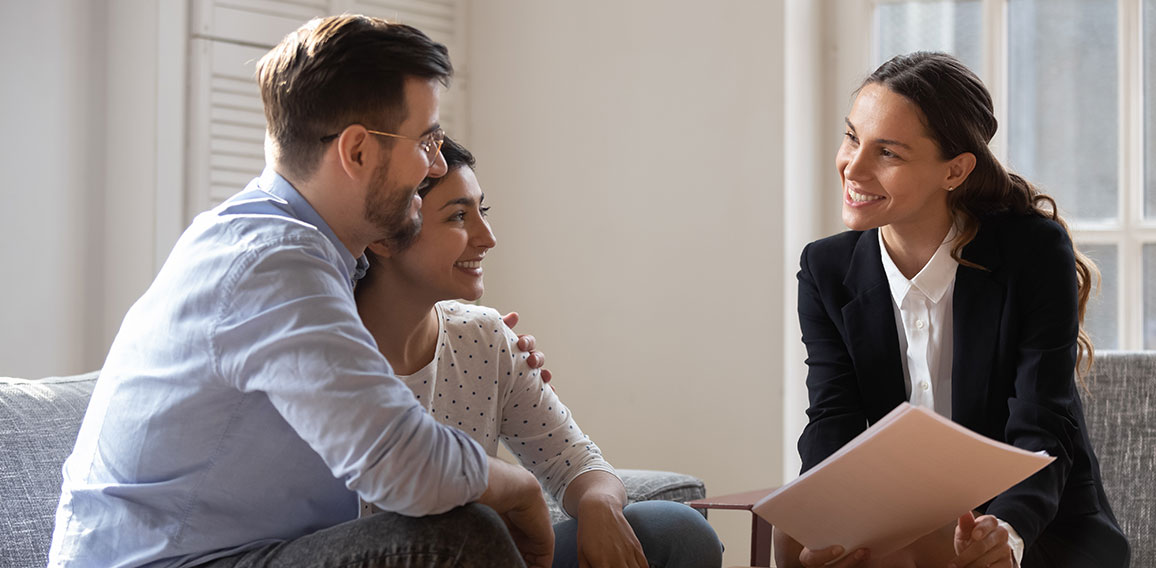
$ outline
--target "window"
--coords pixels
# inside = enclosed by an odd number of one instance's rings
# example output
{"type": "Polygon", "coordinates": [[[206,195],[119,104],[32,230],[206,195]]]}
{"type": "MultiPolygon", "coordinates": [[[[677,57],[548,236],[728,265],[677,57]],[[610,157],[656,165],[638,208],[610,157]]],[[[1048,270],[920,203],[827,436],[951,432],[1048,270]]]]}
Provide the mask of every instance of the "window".
{"type": "Polygon", "coordinates": [[[982,4],[980,0],[941,0],[937,1],[881,3],[877,6],[875,16],[877,32],[874,49],[876,66],[896,55],[919,50],[931,50],[951,53],[975,71],[982,68],[982,18],[982,4]]]}
{"type": "Polygon", "coordinates": [[[466,138],[465,95],[468,79],[465,45],[465,0],[192,0],[191,5],[189,59],[188,175],[184,209],[186,220],[226,199],[240,190],[263,170],[265,118],[254,74],[256,62],[286,34],[312,18],[328,14],[361,13],[415,26],[449,48],[457,73],[452,87],[441,99],[441,122],[447,131],[460,138],[466,138]]]}
{"type": "Polygon", "coordinates": [[[1002,128],[993,146],[1003,163],[1055,198],[1072,229],[1078,248],[1097,262],[1103,277],[1100,293],[1089,304],[1086,325],[1098,349],[1156,349],[1156,58],[1145,58],[1156,46],[1156,0],[877,0],[871,3],[875,21],[870,39],[875,66],[896,54],[923,49],[951,52],[977,72],[992,91],[1002,128]]]}

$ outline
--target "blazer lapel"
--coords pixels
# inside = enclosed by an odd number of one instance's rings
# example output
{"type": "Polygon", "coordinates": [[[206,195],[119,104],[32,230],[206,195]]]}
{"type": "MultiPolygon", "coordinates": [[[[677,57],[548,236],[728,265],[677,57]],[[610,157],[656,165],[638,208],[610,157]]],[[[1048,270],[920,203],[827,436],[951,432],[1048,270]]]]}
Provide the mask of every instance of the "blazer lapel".
{"type": "Polygon", "coordinates": [[[1002,312],[1005,301],[1006,285],[998,279],[1001,258],[994,239],[984,234],[982,227],[975,239],[965,247],[962,254],[963,258],[988,269],[984,270],[961,265],[957,269],[953,300],[952,417],[955,422],[977,431],[986,423],[983,410],[998,348],[1002,312]]]}
{"type": "Polygon", "coordinates": [[[883,270],[877,233],[878,229],[863,232],[856,244],[843,284],[851,295],[851,300],[842,308],[848,346],[856,371],[869,422],[873,423],[906,399],[901,357],[892,300],[886,276],[883,270]]]}

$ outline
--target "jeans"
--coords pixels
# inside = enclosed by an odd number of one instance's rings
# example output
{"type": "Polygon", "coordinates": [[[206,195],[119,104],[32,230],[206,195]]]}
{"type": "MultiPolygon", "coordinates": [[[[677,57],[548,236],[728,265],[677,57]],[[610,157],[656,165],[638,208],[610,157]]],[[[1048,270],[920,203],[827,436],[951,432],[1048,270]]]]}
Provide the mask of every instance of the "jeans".
{"type": "Polygon", "coordinates": [[[525,567],[524,563],[503,521],[493,510],[483,505],[472,504],[457,508],[444,514],[417,518],[384,512],[338,525],[289,541],[274,543],[202,565],[211,568],[440,568],[525,567]]]}
{"type": "MultiPolygon", "coordinates": [[[[322,568],[497,568],[525,566],[501,518],[488,507],[472,503],[441,515],[416,518],[383,512],[328,528],[293,540],[269,544],[202,565],[207,568],[322,568]]],[[[624,510],[624,515],[634,531],[651,566],[665,568],[718,568],[722,561],[722,546],[715,533],[700,513],[682,504],[666,501],[647,501],[629,505],[624,510]]],[[[554,567],[577,567],[577,520],[571,519],[555,525],[555,548],[554,567]]]]}
{"type": "MultiPolygon", "coordinates": [[[[644,501],[628,505],[623,512],[641,544],[649,566],[661,568],[719,568],[722,563],[722,545],[713,529],[702,515],[684,504],[667,501],[644,501]]],[[[555,525],[555,551],[553,568],[578,568],[577,547],[577,519],[571,519],[555,525]]]]}

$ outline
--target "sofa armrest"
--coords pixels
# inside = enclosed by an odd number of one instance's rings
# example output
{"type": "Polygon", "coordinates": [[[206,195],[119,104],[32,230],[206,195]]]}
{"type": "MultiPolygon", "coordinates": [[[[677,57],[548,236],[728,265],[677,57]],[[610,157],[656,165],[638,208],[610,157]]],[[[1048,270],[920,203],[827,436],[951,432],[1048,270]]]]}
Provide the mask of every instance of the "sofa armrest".
{"type": "MultiPolygon", "coordinates": [[[[662,500],[683,502],[705,497],[705,486],[701,479],[685,474],[662,471],[626,469],[619,469],[615,471],[622,480],[626,490],[628,503],[653,500],[662,500]]],[[[553,524],[569,518],[560,505],[547,495],[547,501],[553,524]]]]}
{"type": "Polygon", "coordinates": [[[31,380],[0,377],[0,471],[0,533],[0,566],[44,566],[46,562],[62,480],[62,465],[73,448],[80,425],[99,372],[93,372],[82,375],[31,380]]]}

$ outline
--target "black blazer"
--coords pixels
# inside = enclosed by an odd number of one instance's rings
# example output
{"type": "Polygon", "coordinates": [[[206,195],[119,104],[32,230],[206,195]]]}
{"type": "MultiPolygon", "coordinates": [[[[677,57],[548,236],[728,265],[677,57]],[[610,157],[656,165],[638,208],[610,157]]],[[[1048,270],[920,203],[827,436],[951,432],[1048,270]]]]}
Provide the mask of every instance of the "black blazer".
{"type": "MultiPolygon", "coordinates": [[[[1090,444],[1074,376],[1077,348],[1077,289],[1073,251],[1067,232],[1055,222],[1040,217],[1003,215],[984,220],[975,239],[964,248],[961,257],[988,270],[958,266],[953,298],[952,420],[974,431],[1030,451],[1046,450],[1056,461],[982,506],[980,510],[1009,522],[1025,541],[1024,566],[1033,558],[1043,558],[1053,540],[1080,552],[1061,553],[1061,557],[1088,554],[1089,558],[1056,564],[1054,549],[1049,565],[1105,568],[1128,565],[1129,549],[1103,491],[1098,462],[1090,444]]],[[[804,471],[812,468],[906,399],[898,335],[876,230],[847,232],[811,243],[802,252],[797,310],[808,357],[809,422],[798,442],[804,471]]]]}

